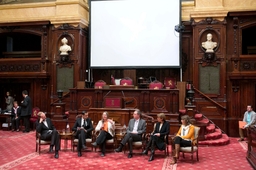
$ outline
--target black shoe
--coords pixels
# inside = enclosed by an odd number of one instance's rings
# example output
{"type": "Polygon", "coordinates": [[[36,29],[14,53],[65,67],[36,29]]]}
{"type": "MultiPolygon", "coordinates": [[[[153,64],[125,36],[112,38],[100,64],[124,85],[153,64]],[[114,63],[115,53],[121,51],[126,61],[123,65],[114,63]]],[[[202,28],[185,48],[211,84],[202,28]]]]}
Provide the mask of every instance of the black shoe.
{"type": "Polygon", "coordinates": [[[122,152],[122,147],[124,146],[120,145],[116,150],[115,148],[115,152],[122,152]]]}
{"type": "Polygon", "coordinates": [[[154,154],[151,154],[149,160],[148,159],[149,162],[153,160],[154,160],[154,154]]]}
{"type": "Polygon", "coordinates": [[[82,149],[86,149],[88,148],[84,145],[82,145],[82,149]]]}
{"type": "Polygon", "coordinates": [[[148,153],[148,149],[145,149],[142,153],[143,155],[147,155],[148,153]]]}
{"type": "Polygon", "coordinates": [[[90,144],[93,145],[91,146],[97,147],[97,143],[95,142],[90,144]]]}
{"type": "Polygon", "coordinates": [[[133,156],[130,152],[128,155],[128,158],[132,158],[133,156]]]}
{"type": "Polygon", "coordinates": [[[101,157],[104,157],[106,155],[103,153],[101,153],[101,157]]]}
{"type": "Polygon", "coordinates": [[[57,160],[59,157],[59,156],[58,152],[55,152],[55,156],[54,156],[57,160]]]}
{"type": "Polygon", "coordinates": [[[53,152],[53,146],[50,146],[49,152],[53,152]]]}
{"type": "Polygon", "coordinates": [[[78,157],[81,157],[82,155],[81,151],[78,151],[78,157]]]}

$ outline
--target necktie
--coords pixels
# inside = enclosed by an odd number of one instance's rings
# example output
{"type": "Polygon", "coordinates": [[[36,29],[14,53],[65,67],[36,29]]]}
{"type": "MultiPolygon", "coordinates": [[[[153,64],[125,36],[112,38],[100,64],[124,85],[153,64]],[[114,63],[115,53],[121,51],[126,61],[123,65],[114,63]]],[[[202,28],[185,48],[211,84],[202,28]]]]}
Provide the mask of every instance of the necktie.
{"type": "Polygon", "coordinates": [[[84,127],[88,126],[87,125],[87,123],[85,119],[84,120],[84,127]]]}

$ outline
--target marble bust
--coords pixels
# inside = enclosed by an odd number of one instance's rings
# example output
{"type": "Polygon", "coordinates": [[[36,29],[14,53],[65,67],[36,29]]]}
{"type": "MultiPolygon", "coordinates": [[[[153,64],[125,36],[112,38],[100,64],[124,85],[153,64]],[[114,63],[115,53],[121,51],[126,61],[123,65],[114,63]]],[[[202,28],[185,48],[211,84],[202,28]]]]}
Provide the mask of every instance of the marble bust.
{"type": "Polygon", "coordinates": [[[205,50],[206,48],[206,52],[214,52],[213,48],[214,49],[217,45],[217,42],[213,42],[212,39],[212,35],[213,34],[209,33],[207,35],[207,41],[203,42],[202,41],[202,46],[205,50]]]}
{"type": "Polygon", "coordinates": [[[71,51],[71,48],[68,44],[67,46],[68,40],[64,37],[61,41],[63,45],[61,47],[60,45],[59,52],[60,50],[60,55],[68,55],[68,52],[71,51]]]}

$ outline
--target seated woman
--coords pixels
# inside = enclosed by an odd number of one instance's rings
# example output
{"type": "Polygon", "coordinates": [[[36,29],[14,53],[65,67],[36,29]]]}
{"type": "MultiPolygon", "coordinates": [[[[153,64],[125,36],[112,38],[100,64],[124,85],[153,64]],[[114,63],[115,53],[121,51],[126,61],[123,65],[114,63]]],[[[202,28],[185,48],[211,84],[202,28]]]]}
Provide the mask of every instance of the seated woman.
{"type": "Polygon", "coordinates": [[[165,150],[166,147],[169,147],[167,146],[165,146],[165,141],[164,137],[169,134],[170,124],[165,119],[165,114],[163,113],[161,113],[157,115],[157,121],[158,121],[155,126],[155,128],[153,132],[150,137],[150,139],[147,145],[145,150],[144,150],[142,154],[147,154],[150,147],[151,149],[151,155],[148,161],[152,161],[154,159],[155,147],[155,146],[160,150],[165,150]]]}
{"type": "Polygon", "coordinates": [[[187,147],[191,146],[191,142],[194,138],[194,127],[195,126],[191,125],[189,116],[187,115],[185,115],[181,117],[181,120],[182,124],[177,134],[174,138],[172,143],[173,159],[171,163],[171,164],[175,164],[176,163],[179,156],[179,153],[180,147],[187,147]]]}
{"type": "Polygon", "coordinates": [[[102,116],[102,120],[99,121],[95,129],[96,133],[98,131],[100,131],[99,135],[97,136],[96,141],[92,144],[95,148],[98,145],[102,146],[101,147],[101,155],[102,157],[105,156],[105,150],[106,140],[112,139],[115,133],[115,125],[113,120],[109,119],[109,115],[108,112],[103,112],[102,116]]]}
{"type": "Polygon", "coordinates": [[[21,111],[21,107],[18,106],[18,102],[16,101],[13,102],[14,108],[13,106],[11,116],[12,128],[12,132],[16,130],[17,132],[19,131],[19,127],[20,119],[21,119],[20,117],[21,111]]]}

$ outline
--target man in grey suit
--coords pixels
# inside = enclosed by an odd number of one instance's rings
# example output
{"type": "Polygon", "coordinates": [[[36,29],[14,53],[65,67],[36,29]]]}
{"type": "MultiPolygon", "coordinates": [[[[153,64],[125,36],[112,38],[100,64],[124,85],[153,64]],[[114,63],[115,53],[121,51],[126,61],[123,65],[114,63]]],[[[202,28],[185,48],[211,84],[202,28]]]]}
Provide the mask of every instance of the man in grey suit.
{"type": "Polygon", "coordinates": [[[146,130],[146,124],[145,120],[141,119],[141,116],[142,114],[139,109],[136,109],[134,112],[133,117],[135,118],[131,119],[130,119],[128,127],[126,134],[122,140],[119,147],[116,149],[114,150],[117,152],[121,152],[124,145],[128,142],[129,146],[129,151],[128,158],[131,158],[133,156],[132,153],[132,142],[139,141],[143,140],[142,139],[142,135],[146,130]]]}

